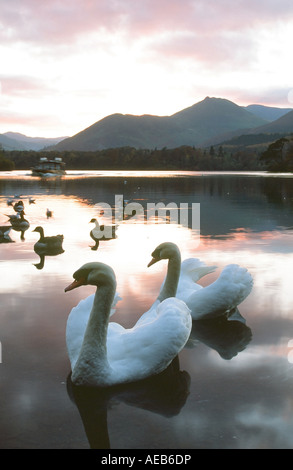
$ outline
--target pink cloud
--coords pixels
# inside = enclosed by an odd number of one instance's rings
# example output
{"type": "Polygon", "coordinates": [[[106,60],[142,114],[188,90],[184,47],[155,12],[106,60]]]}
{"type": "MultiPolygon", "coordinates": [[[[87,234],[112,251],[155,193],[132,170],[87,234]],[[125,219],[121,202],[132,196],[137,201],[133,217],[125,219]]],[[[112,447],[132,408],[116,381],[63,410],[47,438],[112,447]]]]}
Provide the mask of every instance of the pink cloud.
{"type": "Polygon", "coordinates": [[[289,0],[229,0],[139,0],[101,0],[97,1],[89,0],[45,0],[41,2],[37,0],[1,0],[0,36],[3,41],[25,41],[39,43],[44,43],[48,45],[67,44],[75,40],[78,36],[100,31],[116,32],[121,30],[128,38],[134,38],[167,32],[182,31],[213,35],[217,36],[219,32],[238,32],[247,28],[256,28],[260,25],[280,21],[289,21],[293,16],[293,3],[289,0]]]}
{"type": "Polygon", "coordinates": [[[15,96],[26,95],[26,97],[32,96],[41,95],[46,91],[48,91],[48,86],[41,81],[32,77],[26,76],[1,76],[0,74],[1,91],[3,95],[15,96]]]}

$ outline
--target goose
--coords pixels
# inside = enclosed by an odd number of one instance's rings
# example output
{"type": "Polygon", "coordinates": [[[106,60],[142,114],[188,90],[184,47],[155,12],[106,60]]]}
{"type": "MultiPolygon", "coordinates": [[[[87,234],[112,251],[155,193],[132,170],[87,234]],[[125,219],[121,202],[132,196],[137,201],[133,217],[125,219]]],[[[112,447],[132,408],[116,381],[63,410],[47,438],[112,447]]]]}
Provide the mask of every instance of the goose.
{"type": "Polygon", "coordinates": [[[104,240],[102,241],[114,239],[116,238],[116,234],[117,226],[111,225],[108,226],[102,225],[101,226],[96,218],[92,218],[89,223],[94,223],[95,227],[90,231],[90,237],[94,240],[95,244],[95,245],[90,248],[93,250],[97,250],[99,246],[99,242],[102,240],[104,240]]]}
{"type": "MultiPolygon", "coordinates": [[[[218,279],[211,284],[205,287],[200,286],[195,280],[214,270],[217,266],[207,266],[200,264],[199,260],[191,258],[183,261],[181,265],[182,273],[179,279],[176,297],[184,301],[190,310],[193,320],[212,318],[224,315],[229,316],[239,304],[243,302],[250,293],[253,286],[253,280],[251,275],[246,268],[242,267],[237,264],[230,264],[224,267],[218,279]]],[[[173,262],[180,260],[177,250],[169,244],[169,255],[173,262]]],[[[149,265],[153,264],[163,259],[161,249],[158,249],[152,254],[153,258],[149,265]]],[[[160,290],[164,290],[165,283],[160,290]]],[[[167,273],[167,277],[172,273],[167,273]]]]}
{"type": "Polygon", "coordinates": [[[59,254],[63,252],[64,252],[62,245],[64,238],[64,236],[59,234],[58,235],[50,236],[44,236],[44,231],[43,227],[39,226],[37,226],[33,231],[33,232],[37,232],[41,235],[40,236],[39,240],[35,243],[34,248],[34,250],[38,253],[48,254],[52,254],[51,252],[58,252],[55,254],[59,254]]]}
{"type": "Polygon", "coordinates": [[[24,218],[24,211],[20,211],[16,216],[17,217],[9,216],[8,216],[10,220],[11,225],[13,230],[21,232],[21,239],[24,240],[24,233],[30,226],[30,224],[28,220],[24,218]]]}
{"type": "Polygon", "coordinates": [[[117,323],[109,322],[109,318],[115,297],[116,287],[116,277],[112,268],[104,263],[92,262],[84,265],[73,274],[74,282],[65,288],[66,292],[83,285],[92,285],[97,287],[92,303],[86,298],[86,304],[91,303],[90,311],[79,304],[71,312],[68,318],[66,328],[66,343],[72,371],[72,383],[81,386],[92,386],[107,387],[119,384],[135,382],[155,375],[165,370],[182,349],[188,340],[192,325],[190,312],[184,302],[173,297],[166,298],[160,302],[156,309],[156,318],[154,314],[142,323],[136,323],[131,329],[126,329],[117,323]]]}
{"type": "Polygon", "coordinates": [[[20,213],[24,211],[24,204],[22,200],[20,200],[14,204],[13,207],[15,211],[15,212],[20,213]]]}

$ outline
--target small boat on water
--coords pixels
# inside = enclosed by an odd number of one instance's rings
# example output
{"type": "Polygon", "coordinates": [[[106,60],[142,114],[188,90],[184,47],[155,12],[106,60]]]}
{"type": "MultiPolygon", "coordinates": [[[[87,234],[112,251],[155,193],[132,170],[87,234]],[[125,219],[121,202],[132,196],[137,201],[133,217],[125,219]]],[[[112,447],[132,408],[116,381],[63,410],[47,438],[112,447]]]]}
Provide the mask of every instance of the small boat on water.
{"type": "Polygon", "coordinates": [[[62,158],[56,157],[54,159],[50,159],[46,157],[41,157],[39,162],[36,166],[31,169],[32,175],[33,176],[39,176],[43,177],[50,176],[54,176],[65,175],[66,173],[65,168],[65,164],[62,160],[62,158]]]}

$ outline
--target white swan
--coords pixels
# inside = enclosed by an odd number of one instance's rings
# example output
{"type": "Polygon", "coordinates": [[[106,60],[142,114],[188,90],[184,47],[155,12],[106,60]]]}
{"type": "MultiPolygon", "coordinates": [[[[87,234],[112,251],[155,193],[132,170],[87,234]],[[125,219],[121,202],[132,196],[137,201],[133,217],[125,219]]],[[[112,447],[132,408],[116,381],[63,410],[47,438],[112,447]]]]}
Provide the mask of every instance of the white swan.
{"type": "MultiPolygon", "coordinates": [[[[125,329],[120,324],[108,321],[115,294],[116,286],[116,279],[113,270],[108,266],[102,263],[87,263],[74,273],[74,282],[65,289],[66,292],[79,286],[89,284],[97,286],[92,307],[90,312],[83,310],[83,319],[78,325],[75,307],[71,312],[68,318],[66,329],[66,342],[72,370],[72,382],[78,385],[93,386],[108,386],[140,380],[164,371],[185,345],[191,332],[191,320],[190,311],[181,300],[173,298],[168,298],[159,304],[156,310],[156,317],[152,317],[140,324],[136,324],[133,328],[125,329]]],[[[81,312],[78,304],[77,309],[81,312]]]]}
{"type": "MultiPolygon", "coordinates": [[[[176,297],[184,301],[191,311],[191,315],[194,320],[208,318],[212,318],[223,315],[228,315],[248,296],[252,289],[253,285],[253,280],[251,275],[247,269],[236,264],[230,264],[225,267],[216,281],[206,287],[199,286],[196,281],[216,268],[215,266],[207,266],[196,259],[187,259],[182,262],[176,297]]],[[[177,259],[177,264],[180,260],[180,255],[176,249],[170,245],[169,255],[173,262],[177,259]]],[[[161,250],[157,249],[152,254],[153,258],[150,264],[154,264],[162,259],[161,250]]],[[[161,289],[163,291],[166,284],[164,283],[161,289]]],[[[169,272],[166,279],[167,280],[169,272]]]]}

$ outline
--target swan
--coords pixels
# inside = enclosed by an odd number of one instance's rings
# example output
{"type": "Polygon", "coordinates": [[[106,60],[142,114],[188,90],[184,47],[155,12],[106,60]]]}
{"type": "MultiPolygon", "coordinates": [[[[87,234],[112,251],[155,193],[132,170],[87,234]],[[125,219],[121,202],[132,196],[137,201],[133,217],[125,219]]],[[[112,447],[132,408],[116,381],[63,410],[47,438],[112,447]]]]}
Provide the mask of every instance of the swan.
{"type": "MultiPolygon", "coordinates": [[[[251,275],[247,269],[236,264],[230,264],[224,267],[218,279],[211,284],[205,287],[201,286],[194,281],[214,270],[217,266],[206,266],[198,260],[190,258],[182,262],[181,267],[182,272],[179,278],[176,297],[184,301],[191,312],[192,320],[212,318],[223,315],[230,315],[239,304],[243,302],[250,293],[253,286],[253,280],[251,275]]],[[[180,260],[180,256],[177,249],[169,245],[169,259],[175,261],[177,258],[177,264],[180,260]]],[[[153,264],[163,259],[161,250],[157,249],[152,254],[153,258],[149,265],[153,264]]],[[[174,275],[169,272],[169,267],[168,269],[167,278],[174,275]]],[[[166,280],[161,289],[163,291],[166,284],[166,280]]]]}
{"type": "Polygon", "coordinates": [[[39,226],[37,226],[33,231],[33,232],[37,232],[41,235],[40,236],[39,240],[35,243],[34,248],[34,250],[38,253],[50,254],[51,251],[56,252],[54,251],[58,251],[58,254],[60,254],[60,249],[62,249],[62,253],[64,251],[62,248],[62,244],[64,239],[64,235],[44,236],[44,231],[43,227],[39,226]]]}
{"type": "MultiPolygon", "coordinates": [[[[68,318],[66,328],[66,343],[72,371],[72,382],[77,385],[106,387],[141,380],[164,371],[185,345],[189,337],[191,330],[192,323],[189,309],[181,300],[173,298],[167,298],[156,307],[156,317],[152,316],[141,324],[137,323],[131,329],[126,329],[117,323],[108,321],[115,296],[116,286],[116,279],[115,274],[111,267],[102,263],[93,262],[85,264],[73,274],[74,282],[65,288],[65,293],[79,286],[89,284],[97,287],[90,312],[80,308],[80,304],[73,308],[68,318]],[[82,318],[78,320],[78,313],[83,313],[82,318]]],[[[91,301],[87,297],[86,304],[91,301]]]]}

